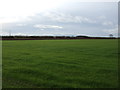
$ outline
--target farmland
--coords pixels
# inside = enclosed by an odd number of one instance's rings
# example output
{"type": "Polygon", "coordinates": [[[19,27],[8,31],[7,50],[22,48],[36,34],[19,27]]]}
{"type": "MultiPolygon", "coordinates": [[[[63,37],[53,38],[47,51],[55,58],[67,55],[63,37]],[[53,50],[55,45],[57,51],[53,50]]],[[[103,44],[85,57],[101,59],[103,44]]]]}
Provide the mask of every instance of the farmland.
{"type": "Polygon", "coordinates": [[[118,43],[117,39],[82,39],[80,40],[7,40],[2,42],[2,48],[3,78],[2,76],[3,82],[3,88],[51,88],[55,87],[62,88],[114,88],[118,86],[118,43]]]}

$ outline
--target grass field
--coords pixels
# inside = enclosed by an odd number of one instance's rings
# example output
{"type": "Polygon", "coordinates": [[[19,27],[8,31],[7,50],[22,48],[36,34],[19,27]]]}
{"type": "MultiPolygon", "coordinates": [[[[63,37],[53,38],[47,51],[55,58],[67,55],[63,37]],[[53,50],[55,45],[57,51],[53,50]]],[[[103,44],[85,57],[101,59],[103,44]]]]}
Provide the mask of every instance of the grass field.
{"type": "Polygon", "coordinates": [[[100,39],[93,40],[95,39],[86,39],[82,40],[23,40],[3,41],[2,53],[3,70],[3,88],[51,88],[55,87],[66,88],[114,88],[118,86],[118,44],[117,40],[100,39]]]}

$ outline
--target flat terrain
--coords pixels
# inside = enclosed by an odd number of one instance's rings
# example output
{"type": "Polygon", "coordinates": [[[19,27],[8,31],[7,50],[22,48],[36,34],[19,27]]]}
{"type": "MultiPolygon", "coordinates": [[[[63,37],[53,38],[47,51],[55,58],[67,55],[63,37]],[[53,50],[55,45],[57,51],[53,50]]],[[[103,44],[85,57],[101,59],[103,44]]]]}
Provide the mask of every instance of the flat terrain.
{"type": "Polygon", "coordinates": [[[3,54],[2,58],[3,66],[3,88],[50,88],[54,87],[73,88],[113,88],[117,87],[118,81],[118,48],[118,44],[117,39],[95,39],[87,39],[81,40],[18,40],[20,41],[15,40],[13,41],[9,40],[3,41],[2,54],[3,54]]]}

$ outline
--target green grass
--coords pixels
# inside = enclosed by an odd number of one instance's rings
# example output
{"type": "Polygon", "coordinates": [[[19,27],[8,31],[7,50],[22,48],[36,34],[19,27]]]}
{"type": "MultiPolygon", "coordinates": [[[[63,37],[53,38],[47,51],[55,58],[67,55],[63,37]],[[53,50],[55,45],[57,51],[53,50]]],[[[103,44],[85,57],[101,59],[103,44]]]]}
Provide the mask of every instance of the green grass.
{"type": "Polygon", "coordinates": [[[29,40],[7,41],[3,41],[2,54],[3,54],[2,58],[3,66],[3,88],[51,88],[55,87],[62,88],[114,88],[118,86],[118,44],[117,40],[107,40],[109,39],[103,40],[90,40],[84,39],[86,40],[29,40]]]}

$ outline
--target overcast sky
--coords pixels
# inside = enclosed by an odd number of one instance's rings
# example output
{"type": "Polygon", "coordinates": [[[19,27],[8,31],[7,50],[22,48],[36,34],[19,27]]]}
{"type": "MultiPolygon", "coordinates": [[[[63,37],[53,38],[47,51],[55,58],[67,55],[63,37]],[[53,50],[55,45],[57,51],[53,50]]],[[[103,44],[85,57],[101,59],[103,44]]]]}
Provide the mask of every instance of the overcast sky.
{"type": "Polygon", "coordinates": [[[1,34],[2,32],[2,35],[9,35],[10,33],[13,35],[79,35],[98,36],[109,36],[109,34],[114,34],[112,35],[117,36],[118,34],[118,3],[116,2],[81,2],[77,0],[68,0],[70,1],[64,0],[3,0],[1,1],[0,2],[0,11],[1,9],[0,16],[0,26],[2,31],[0,31],[1,34]]]}

